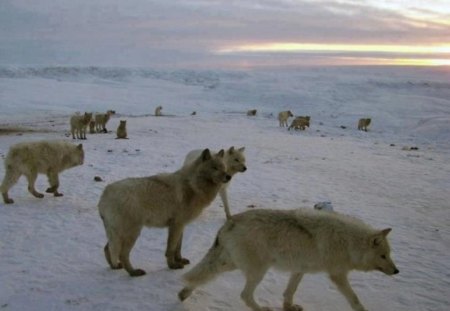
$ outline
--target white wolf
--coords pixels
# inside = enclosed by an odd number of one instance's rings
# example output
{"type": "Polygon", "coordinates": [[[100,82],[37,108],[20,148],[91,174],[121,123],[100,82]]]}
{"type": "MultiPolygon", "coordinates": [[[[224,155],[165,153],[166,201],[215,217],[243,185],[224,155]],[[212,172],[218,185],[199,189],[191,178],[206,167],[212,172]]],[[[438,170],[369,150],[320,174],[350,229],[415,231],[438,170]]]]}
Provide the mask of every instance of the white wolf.
{"type": "Polygon", "coordinates": [[[82,115],[76,114],[71,117],[70,122],[72,138],[75,139],[75,138],[82,139],[86,139],[86,130],[92,118],[92,113],[88,113],[86,112],[82,115]]]}
{"type": "MultiPolygon", "coordinates": [[[[227,173],[232,177],[238,172],[245,172],[247,169],[245,162],[246,162],[244,153],[245,147],[240,148],[236,150],[232,145],[225,153],[224,157],[224,161],[226,168],[227,173]]],[[[219,192],[221,199],[223,203],[226,216],[227,220],[231,218],[227,194],[227,190],[229,183],[225,183],[227,184],[223,184],[219,192]]],[[[194,161],[201,154],[202,150],[193,150],[187,154],[184,162],[184,166],[188,165],[194,161]]]]}
{"type": "Polygon", "coordinates": [[[162,116],[162,111],[161,113],[162,107],[163,106],[157,106],[155,109],[155,116],[162,116]]]}
{"type": "Polygon", "coordinates": [[[111,116],[111,115],[115,114],[115,111],[113,110],[109,110],[105,113],[96,113],[95,117],[95,121],[96,127],[97,132],[102,132],[107,133],[106,125],[109,120],[111,116]]]}
{"type": "Polygon", "coordinates": [[[287,127],[288,125],[288,121],[289,117],[293,117],[293,115],[291,111],[289,110],[287,111],[285,111],[279,112],[278,116],[279,124],[280,127],[287,127]]]}
{"type": "Polygon", "coordinates": [[[254,290],[263,278],[268,269],[272,267],[291,272],[291,276],[284,294],[284,311],[301,311],[302,307],[293,303],[293,296],[304,274],[309,273],[326,272],[355,311],[366,311],[348,282],[347,275],[352,270],[368,271],[377,270],[389,275],[400,273],[390,258],[390,248],[386,236],[392,229],[377,230],[352,217],[336,213],[327,213],[310,209],[298,209],[296,210],[254,210],[234,215],[232,221],[227,221],[219,231],[216,241],[203,259],[190,271],[183,276],[188,285],[178,294],[181,300],[186,299],[196,287],[209,281],[222,272],[239,269],[244,273],[247,282],[240,296],[249,308],[255,311],[270,310],[259,306],[253,298],[254,290]]]}
{"type": "Polygon", "coordinates": [[[36,191],[35,187],[35,183],[38,173],[47,174],[50,186],[46,192],[55,194],[53,196],[63,196],[58,192],[59,182],[58,174],[64,170],[83,164],[84,158],[84,152],[81,144],[77,145],[72,144],[65,141],[39,141],[37,142],[26,142],[13,145],[10,149],[5,160],[5,167],[6,173],[0,188],[5,203],[10,204],[15,202],[8,196],[9,189],[17,182],[21,175],[25,175],[28,181],[28,189],[35,197],[42,198],[43,194],[36,191]]]}
{"type": "Polygon", "coordinates": [[[166,253],[167,265],[172,269],[180,269],[190,262],[181,256],[182,238],[184,227],[198,216],[215,198],[222,184],[232,178],[226,173],[223,161],[224,150],[213,156],[207,148],[201,154],[191,165],[185,166],[173,173],[162,174],[140,178],[127,178],[108,185],[103,192],[98,205],[100,214],[104,224],[108,241],[104,249],[106,259],[112,269],[119,269],[123,267],[132,276],[139,276],[145,274],[145,270],[132,268],[129,258],[129,254],[143,227],[168,227],[168,237],[166,253]]]}

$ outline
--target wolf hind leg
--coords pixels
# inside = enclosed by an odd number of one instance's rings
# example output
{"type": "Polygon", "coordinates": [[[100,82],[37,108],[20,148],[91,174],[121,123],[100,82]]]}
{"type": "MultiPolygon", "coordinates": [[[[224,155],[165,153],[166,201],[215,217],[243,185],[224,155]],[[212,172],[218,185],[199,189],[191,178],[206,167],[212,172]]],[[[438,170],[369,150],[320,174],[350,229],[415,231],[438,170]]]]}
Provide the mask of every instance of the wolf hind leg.
{"type": "Polygon", "coordinates": [[[297,305],[293,304],[293,297],[297,289],[300,282],[303,277],[303,273],[299,272],[295,273],[292,273],[285,291],[283,295],[284,297],[283,310],[286,311],[301,311],[304,309],[299,305],[297,305]]]}
{"type": "Polygon", "coordinates": [[[0,187],[0,190],[2,194],[4,203],[6,204],[10,204],[14,203],[14,200],[9,197],[8,192],[11,187],[16,184],[22,174],[18,171],[14,170],[12,166],[8,165],[6,169],[6,172],[2,183],[0,187]]]}
{"type": "Polygon", "coordinates": [[[141,226],[137,228],[132,228],[127,231],[127,235],[122,238],[122,242],[121,249],[119,255],[119,259],[122,264],[124,268],[129,274],[130,276],[135,277],[144,275],[147,273],[141,269],[134,269],[131,263],[129,258],[131,250],[140,234],[141,230],[141,226]]]}
{"type": "Polygon", "coordinates": [[[44,196],[43,194],[36,191],[35,186],[35,182],[37,178],[37,171],[33,169],[34,170],[31,170],[25,174],[28,181],[28,191],[34,196],[38,198],[43,198],[44,196]]]}
{"type": "Polygon", "coordinates": [[[222,245],[219,244],[218,239],[215,242],[201,261],[182,277],[186,283],[186,286],[179,292],[178,297],[182,301],[189,297],[195,288],[210,281],[223,272],[235,270],[236,267],[232,260],[222,245]]]}
{"type": "Polygon", "coordinates": [[[334,283],[343,296],[344,296],[351,306],[354,311],[367,311],[362,305],[359,300],[357,296],[353,290],[349,282],[346,274],[342,275],[330,275],[330,278],[334,283]]]}
{"type": "Polygon", "coordinates": [[[50,172],[47,174],[50,187],[45,191],[48,193],[53,193],[55,197],[59,197],[64,195],[63,194],[58,192],[59,182],[59,177],[57,172],[50,172]]]}
{"type": "MultiPolygon", "coordinates": [[[[121,269],[123,268],[121,263],[119,262],[118,261],[118,256],[116,255],[113,257],[112,258],[110,249],[109,245],[109,242],[105,245],[104,249],[104,253],[106,260],[110,266],[113,270],[121,269]]],[[[117,252],[114,252],[115,255],[117,252]]]]}
{"type": "Polygon", "coordinates": [[[262,307],[257,304],[254,298],[254,292],[257,286],[261,281],[269,268],[263,267],[259,267],[259,269],[252,268],[248,271],[245,271],[246,283],[244,288],[241,294],[241,298],[249,308],[250,308],[254,311],[270,311],[271,309],[266,307],[262,307]]]}

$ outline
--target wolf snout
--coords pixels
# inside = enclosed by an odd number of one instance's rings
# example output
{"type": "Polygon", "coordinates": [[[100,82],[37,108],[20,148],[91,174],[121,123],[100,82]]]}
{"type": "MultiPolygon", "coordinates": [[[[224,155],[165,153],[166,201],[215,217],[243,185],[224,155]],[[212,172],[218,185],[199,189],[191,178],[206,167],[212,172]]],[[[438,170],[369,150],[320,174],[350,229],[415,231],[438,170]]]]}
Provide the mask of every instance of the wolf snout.
{"type": "Polygon", "coordinates": [[[399,274],[399,270],[396,268],[395,267],[393,274],[396,275],[394,274],[399,274]]]}
{"type": "Polygon", "coordinates": [[[247,168],[245,165],[241,170],[241,172],[245,172],[247,169],[247,168]]]}
{"type": "Polygon", "coordinates": [[[228,175],[225,175],[224,179],[224,183],[226,183],[230,181],[231,180],[231,176],[227,174],[228,175]]]}

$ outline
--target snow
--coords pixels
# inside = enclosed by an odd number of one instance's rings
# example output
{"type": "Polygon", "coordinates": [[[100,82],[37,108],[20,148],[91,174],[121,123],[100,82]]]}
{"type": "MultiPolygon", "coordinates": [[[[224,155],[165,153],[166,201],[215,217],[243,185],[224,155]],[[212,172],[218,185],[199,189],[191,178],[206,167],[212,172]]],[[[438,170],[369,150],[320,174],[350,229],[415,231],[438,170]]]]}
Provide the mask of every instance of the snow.
{"type": "MultiPolygon", "coordinates": [[[[82,142],[86,152],[85,164],[60,174],[62,197],[37,199],[27,192],[25,178],[21,178],[9,193],[16,202],[12,205],[0,204],[0,310],[149,310],[156,311],[247,310],[239,295],[245,281],[239,271],[224,274],[214,281],[198,289],[182,304],[176,295],[183,285],[180,276],[201,259],[213,242],[217,231],[225,219],[221,202],[218,198],[184,232],[183,254],[193,263],[182,270],[168,270],[165,261],[166,229],[144,229],[131,254],[133,264],[148,271],[146,276],[131,279],[124,271],[111,271],[102,255],[106,238],[96,205],[106,184],[131,176],[145,176],[178,170],[189,150],[209,147],[214,150],[232,146],[245,147],[248,171],[235,175],[228,189],[231,212],[237,213],[253,207],[284,209],[301,207],[312,208],[318,202],[331,202],[335,211],[353,215],[378,228],[393,227],[390,237],[393,258],[401,273],[391,278],[378,272],[367,273],[353,272],[350,277],[353,287],[368,310],[384,310],[445,311],[450,303],[450,263],[448,250],[450,246],[450,71],[441,69],[405,68],[331,68],[237,71],[158,71],[146,69],[54,67],[50,68],[0,68],[0,128],[24,127],[35,131],[0,135],[0,154],[3,158],[11,145],[24,141],[59,138],[73,140],[67,136],[69,116],[74,112],[115,110],[117,114],[106,124],[111,133],[90,135],[82,142]],[[296,115],[311,115],[311,127],[302,132],[278,128],[277,112],[288,109],[296,115]],[[121,119],[127,119],[128,140],[115,140],[115,131],[121,119]],[[357,131],[356,124],[360,117],[371,117],[373,122],[368,132],[357,131]],[[162,104],[165,117],[152,117],[154,108],[162,104]],[[256,117],[245,116],[247,109],[259,109],[256,117]],[[105,182],[93,181],[99,175],[105,182]]],[[[349,306],[324,274],[306,276],[294,298],[307,310],[350,310],[349,306]]],[[[258,302],[282,311],[282,295],[288,279],[286,272],[270,271],[255,292],[258,302]]],[[[47,187],[46,177],[40,175],[36,187],[42,191],[47,187]]],[[[1,165],[0,176],[5,174],[1,165]]]]}

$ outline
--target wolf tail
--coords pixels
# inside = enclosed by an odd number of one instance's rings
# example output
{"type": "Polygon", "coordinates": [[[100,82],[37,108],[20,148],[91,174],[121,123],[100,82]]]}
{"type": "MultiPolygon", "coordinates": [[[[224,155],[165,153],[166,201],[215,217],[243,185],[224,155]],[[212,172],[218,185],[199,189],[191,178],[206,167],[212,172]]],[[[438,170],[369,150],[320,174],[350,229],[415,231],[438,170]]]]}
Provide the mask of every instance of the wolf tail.
{"type": "Polygon", "coordinates": [[[186,286],[179,292],[178,297],[182,301],[189,297],[194,289],[198,286],[213,280],[218,274],[236,269],[236,267],[228,253],[220,241],[220,237],[222,233],[232,222],[228,221],[219,232],[213,245],[199,263],[183,276],[186,286]]]}

